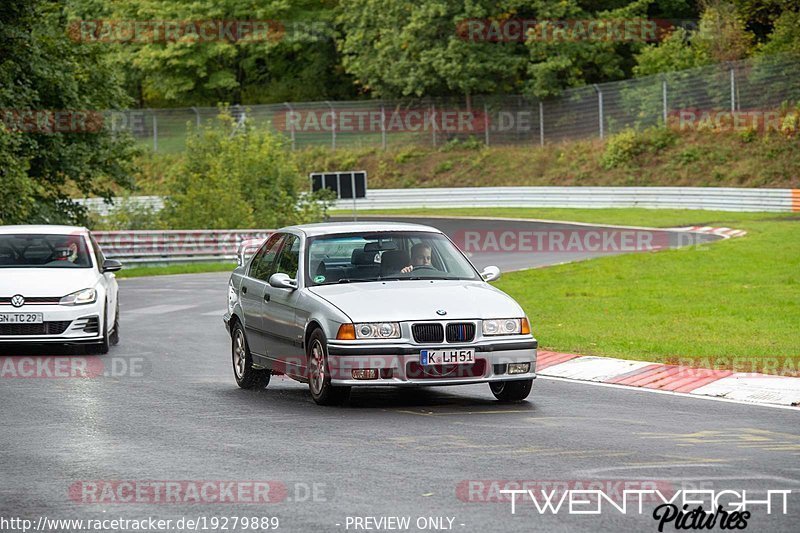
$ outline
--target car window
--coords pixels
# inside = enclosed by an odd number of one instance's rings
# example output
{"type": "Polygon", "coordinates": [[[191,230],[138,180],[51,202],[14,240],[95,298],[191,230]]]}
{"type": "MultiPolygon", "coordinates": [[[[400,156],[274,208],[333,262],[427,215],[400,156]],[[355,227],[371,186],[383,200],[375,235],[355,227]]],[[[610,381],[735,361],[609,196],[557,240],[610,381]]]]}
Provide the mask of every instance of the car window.
{"type": "Polygon", "coordinates": [[[256,254],[251,262],[249,272],[249,276],[266,282],[275,271],[277,258],[280,247],[286,235],[275,233],[270,237],[256,254]]]}
{"type": "Polygon", "coordinates": [[[300,240],[297,236],[289,234],[286,238],[282,249],[276,272],[285,273],[292,279],[296,279],[299,263],[300,240]]]}
{"type": "Polygon", "coordinates": [[[310,286],[334,283],[384,280],[389,279],[452,279],[471,280],[480,279],[478,274],[461,253],[443,234],[428,232],[387,231],[379,232],[372,231],[355,234],[321,236],[309,239],[307,245],[306,283],[310,286]],[[420,257],[424,257],[425,261],[419,262],[420,257]]]}
{"type": "Polygon", "coordinates": [[[93,265],[84,237],[79,234],[50,235],[46,234],[7,234],[0,236],[0,268],[89,268],[93,265]]]}
{"type": "Polygon", "coordinates": [[[103,266],[105,259],[104,255],[101,250],[93,235],[91,233],[89,236],[91,247],[92,245],[97,262],[97,266],[96,264],[97,269],[101,272],[103,271],[103,266]]]}

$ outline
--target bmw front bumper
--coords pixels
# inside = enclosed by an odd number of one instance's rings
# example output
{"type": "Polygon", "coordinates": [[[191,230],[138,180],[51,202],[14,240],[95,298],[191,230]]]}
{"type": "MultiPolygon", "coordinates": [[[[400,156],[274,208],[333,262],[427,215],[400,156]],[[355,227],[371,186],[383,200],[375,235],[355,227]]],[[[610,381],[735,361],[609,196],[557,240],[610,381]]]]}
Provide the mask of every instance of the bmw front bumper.
{"type": "Polygon", "coordinates": [[[343,386],[423,386],[467,384],[499,381],[532,379],[536,377],[535,369],[538,344],[535,339],[529,338],[525,340],[482,342],[462,345],[452,344],[444,345],[437,348],[452,350],[475,349],[475,364],[420,366],[420,352],[433,346],[402,344],[387,344],[360,346],[352,342],[343,343],[332,340],[328,342],[328,363],[332,384],[343,386]],[[375,369],[377,377],[373,379],[353,379],[351,371],[375,369]],[[508,374],[509,364],[529,364],[529,372],[508,374]]]}

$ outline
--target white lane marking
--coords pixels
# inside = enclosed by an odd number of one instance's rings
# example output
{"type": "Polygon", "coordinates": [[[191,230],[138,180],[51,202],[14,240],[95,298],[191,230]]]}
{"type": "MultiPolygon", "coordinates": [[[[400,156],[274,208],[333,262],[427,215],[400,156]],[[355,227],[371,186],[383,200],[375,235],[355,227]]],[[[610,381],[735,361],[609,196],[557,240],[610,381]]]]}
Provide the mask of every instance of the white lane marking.
{"type": "Polygon", "coordinates": [[[164,304],[129,310],[126,313],[157,315],[180,311],[197,307],[196,305],[184,305],[164,304]]]}
{"type": "Polygon", "coordinates": [[[537,379],[560,381],[568,383],[612,388],[625,390],[633,392],[663,394],[698,400],[731,403],[753,407],[789,410],[800,414],[800,408],[794,406],[760,403],[755,403],[751,401],[746,401],[717,397],[697,395],[690,393],[684,393],[655,389],[599,382],[579,380],[544,375],[539,373],[537,379]]]}
{"type": "Polygon", "coordinates": [[[216,316],[221,317],[228,311],[227,307],[222,309],[204,313],[201,314],[201,316],[216,316]]]}
{"type": "Polygon", "coordinates": [[[585,356],[570,360],[548,367],[542,371],[540,375],[591,381],[604,381],[644,367],[650,366],[655,363],[600,357],[585,356]]]}
{"type": "Polygon", "coordinates": [[[745,374],[735,374],[730,376],[720,379],[693,390],[693,394],[706,395],[745,401],[758,402],[780,403],[785,405],[800,404],[800,379],[792,377],[770,376],[749,376],[745,374]]]}

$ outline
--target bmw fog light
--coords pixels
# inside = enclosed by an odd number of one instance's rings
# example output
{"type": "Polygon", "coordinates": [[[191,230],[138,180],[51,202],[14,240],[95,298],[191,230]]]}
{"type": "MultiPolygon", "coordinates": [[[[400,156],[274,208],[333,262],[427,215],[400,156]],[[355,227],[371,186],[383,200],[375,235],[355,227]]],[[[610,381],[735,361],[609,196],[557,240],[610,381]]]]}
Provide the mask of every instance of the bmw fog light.
{"type": "Polygon", "coordinates": [[[530,369],[530,363],[510,363],[508,366],[508,374],[521,374],[528,373],[530,369]]]}

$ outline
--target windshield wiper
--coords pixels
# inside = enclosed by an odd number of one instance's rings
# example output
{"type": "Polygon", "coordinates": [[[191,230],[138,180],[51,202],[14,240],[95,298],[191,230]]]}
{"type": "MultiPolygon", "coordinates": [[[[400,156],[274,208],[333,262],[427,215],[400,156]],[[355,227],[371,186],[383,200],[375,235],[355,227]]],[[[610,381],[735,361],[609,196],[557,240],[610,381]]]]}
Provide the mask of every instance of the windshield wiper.
{"type": "Polygon", "coordinates": [[[343,278],[337,281],[337,283],[349,283],[353,282],[370,281],[378,281],[382,278],[343,278]]]}

